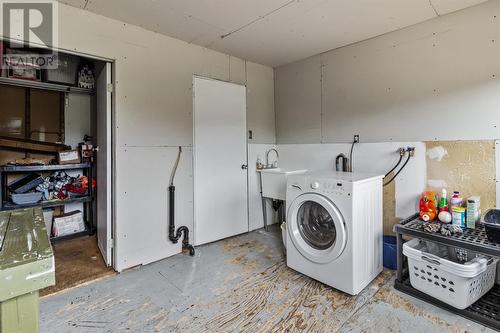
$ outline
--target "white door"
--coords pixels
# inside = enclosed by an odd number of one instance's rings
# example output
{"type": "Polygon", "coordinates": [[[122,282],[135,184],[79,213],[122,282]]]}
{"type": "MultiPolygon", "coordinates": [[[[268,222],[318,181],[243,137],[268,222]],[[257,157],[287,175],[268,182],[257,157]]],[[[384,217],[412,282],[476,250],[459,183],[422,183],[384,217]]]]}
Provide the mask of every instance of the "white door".
{"type": "Polygon", "coordinates": [[[347,240],[347,233],[344,219],[338,208],[328,199],[322,195],[311,193],[307,193],[301,195],[294,200],[290,206],[287,215],[288,221],[286,226],[293,244],[301,254],[310,260],[317,263],[327,263],[332,261],[341,255],[345,248],[347,240]]]}
{"type": "Polygon", "coordinates": [[[195,77],[194,82],[194,217],[194,244],[199,245],[218,240],[248,231],[247,188],[247,167],[246,116],[246,86],[214,80],[195,77]]]}
{"type": "Polygon", "coordinates": [[[97,178],[97,233],[98,245],[105,261],[108,266],[112,265],[112,237],[111,229],[112,219],[111,215],[112,209],[111,199],[112,181],[112,150],[111,121],[112,97],[111,64],[107,63],[97,77],[96,84],[97,116],[97,145],[98,149],[96,157],[97,169],[96,180],[97,178]]]}

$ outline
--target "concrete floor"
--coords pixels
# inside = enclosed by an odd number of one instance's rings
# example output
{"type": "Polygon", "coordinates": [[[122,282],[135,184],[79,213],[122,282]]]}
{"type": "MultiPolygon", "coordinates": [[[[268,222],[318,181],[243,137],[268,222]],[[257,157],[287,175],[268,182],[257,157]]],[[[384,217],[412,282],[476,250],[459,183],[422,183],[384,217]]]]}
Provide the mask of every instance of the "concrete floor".
{"type": "Polygon", "coordinates": [[[43,298],[41,302],[41,332],[426,332],[494,332],[484,327],[396,291],[392,286],[395,276],[386,270],[358,296],[352,297],[337,291],[287,268],[284,259],[280,233],[276,227],[269,234],[261,230],[197,248],[196,256],[179,255],[59,294],[43,298]]]}

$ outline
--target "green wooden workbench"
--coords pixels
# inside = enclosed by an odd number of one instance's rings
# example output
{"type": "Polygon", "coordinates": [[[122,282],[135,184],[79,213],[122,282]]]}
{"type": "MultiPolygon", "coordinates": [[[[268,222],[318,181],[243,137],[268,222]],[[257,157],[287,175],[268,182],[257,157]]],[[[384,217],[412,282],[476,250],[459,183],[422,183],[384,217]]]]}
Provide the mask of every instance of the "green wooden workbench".
{"type": "Polygon", "coordinates": [[[39,315],[38,298],[38,290],[55,284],[55,269],[53,252],[48,238],[41,208],[31,208],[18,210],[0,212],[0,333],[15,333],[19,332],[26,333],[38,332],[38,319],[39,315]]]}

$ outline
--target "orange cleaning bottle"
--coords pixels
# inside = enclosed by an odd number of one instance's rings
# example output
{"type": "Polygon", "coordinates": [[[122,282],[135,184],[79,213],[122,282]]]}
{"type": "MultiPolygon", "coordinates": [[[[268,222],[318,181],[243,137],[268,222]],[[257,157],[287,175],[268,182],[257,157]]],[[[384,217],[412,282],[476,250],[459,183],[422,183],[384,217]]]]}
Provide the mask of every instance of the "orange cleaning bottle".
{"type": "Polygon", "coordinates": [[[431,191],[427,191],[422,193],[420,201],[420,211],[419,215],[422,220],[427,221],[432,221],[436,219],[438,212],[438,197],[437,193],[431,191]]]}

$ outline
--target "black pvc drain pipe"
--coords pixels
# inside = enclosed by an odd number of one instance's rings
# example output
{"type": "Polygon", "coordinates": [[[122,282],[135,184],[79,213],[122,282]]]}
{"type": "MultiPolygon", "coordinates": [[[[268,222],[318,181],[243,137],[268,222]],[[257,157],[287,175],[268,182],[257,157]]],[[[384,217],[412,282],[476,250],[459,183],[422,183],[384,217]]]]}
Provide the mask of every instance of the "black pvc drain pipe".
{"type": "Polygon", "coordinates": [[[188,227],[184,226],[179,227],[175,232],[175,191],[174,180],[176,172],[180,159],[182,151],[182,147],[179,146],[179,150],[177,158],[171,176],[170,180],[169,193],[169,239],[173,244],[177,244],[179,240],[183,234],[182,248],[189,251],[190,256],[195,256],[195,250],[193,246],[189,243],[189,231],[188,227]]]}

